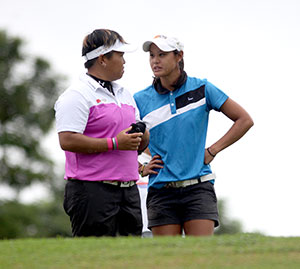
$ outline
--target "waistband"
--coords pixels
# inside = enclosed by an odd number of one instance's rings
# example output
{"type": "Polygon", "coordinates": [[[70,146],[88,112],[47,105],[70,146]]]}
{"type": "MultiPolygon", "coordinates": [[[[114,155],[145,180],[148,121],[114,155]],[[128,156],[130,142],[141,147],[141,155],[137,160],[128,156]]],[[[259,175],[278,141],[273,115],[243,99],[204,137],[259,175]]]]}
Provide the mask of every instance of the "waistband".
{"type": "Polygon", "coordinates": [[[114,181],[106,180],[98,181],[94,181],[80,180],[72,178],[67,179],[70,181],[88,182],[101,182],[107,184],[108,184],[120,187],[131,187],[135,185],[136,183],[136,181],[132,180],[133,181],[129,181],[121,182],[123,181],[118,181],[112,180],[114,181]]]}
{"type": "Polygon", "coordinates": [[[199,178],[192,179],[180,181],[169,182],[164,185],[165,188],[180,188],[189,186],[197,184],[203,182],[215,179],[216,177],[217,176],[213,173],[212,173],[210,174],[209,174],[202,176],[199,178]]]}
{"type": "Polygon", "coordinates": [[[109,181],[103,180],[105,181],[99,181],[105,183],[105,184],[109,184],[120,187],[131,187],[135,185],[136,183],[136,181],[127,181],[123,182],[119,181],[109,181]]]}

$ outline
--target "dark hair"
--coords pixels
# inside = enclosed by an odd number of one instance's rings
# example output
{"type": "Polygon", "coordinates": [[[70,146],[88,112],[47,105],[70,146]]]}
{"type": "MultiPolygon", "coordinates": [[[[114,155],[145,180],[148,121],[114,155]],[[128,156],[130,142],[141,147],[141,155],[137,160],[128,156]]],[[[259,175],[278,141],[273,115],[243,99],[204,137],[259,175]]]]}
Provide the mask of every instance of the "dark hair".
{"type": "MultiPolygon", "coordinates": [[[[182,59],[179,63],[179,66],[181,73],[184,71],[184,62],[183,57],[182,59]]],[[[174,52],[175,55],[179,54],[179,52],[180,51],[176,50],[174,52]]]]}
{"type": "MultiPolygon", "coordinates": [[[[185,71],[184,70],[184,62],[183,57],[182,59],[179,63],[180,73],[180,75],[177,81],[172,85],[170,86],[174,87],[174,89],[180,88],[185,82],[187,78],[187,75],[185,71]]],[[[160,78],[158,77],[154,77],[153,80],[153,84],[156,89],[163,87],[161,85],[160,78]]],[[[177,50],[173,51],[175,55],[179,54],[179,52],[180,51],[177,50]]]]}
{"type": "MultiPolygon", "coordinates": [[[[83,41],[82,52],[82,56],[83,56],[89,52],[101,46],[111,46],[118,40],[119,40],[124,43],[126,43],[125,42],[121,35],[114,31],[106,29],[96,29],[91,33],[86,36],[83,41]]],[[[96,58],[89,60],[84,64],[85,68],[90,68],[95,62],[97,58],[96,58]]],[[[108,58],[112,57],[113,51],[110,52],[104,55],[108,58]]]]}

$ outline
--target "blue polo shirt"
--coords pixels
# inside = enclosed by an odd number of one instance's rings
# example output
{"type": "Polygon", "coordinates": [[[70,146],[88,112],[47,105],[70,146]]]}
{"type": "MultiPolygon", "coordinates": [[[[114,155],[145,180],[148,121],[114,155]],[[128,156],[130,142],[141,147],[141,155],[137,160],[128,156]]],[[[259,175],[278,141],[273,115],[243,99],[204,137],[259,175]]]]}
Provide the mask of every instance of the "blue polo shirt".
{"type": "Polygon", "coordinates": [[[222,106],[228,97],[225,93],[206,80],[191,77],[187,77],[186,82],[178,89],[164,93],[158,93],[152,85],[134,95],[135,100],[140,113],[141,120],[145,122],[150,132],[150,140],[149,149],[152,156],[156,155],[160,155],[164,163],[164,168],[158,170],[158,175],[151,175],[149,178],[149,187],[161,188],[166,182],[187,180],[200,177],[212,173],[210,165],[204,165],[204,157],[209,114],[210,110],[214,110],[219,111],[222,106]]]}

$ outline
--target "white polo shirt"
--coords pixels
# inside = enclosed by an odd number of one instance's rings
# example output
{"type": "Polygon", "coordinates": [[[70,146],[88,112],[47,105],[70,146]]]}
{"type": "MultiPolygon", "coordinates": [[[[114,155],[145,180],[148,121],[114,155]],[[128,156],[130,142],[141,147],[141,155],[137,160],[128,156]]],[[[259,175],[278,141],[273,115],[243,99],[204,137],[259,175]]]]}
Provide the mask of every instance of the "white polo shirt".
{"type": "MultiPolygon", "coordinates": [[[[139,113],[132,95],[125,89],[113,81],[112,84],[115,96],[88,75],[82,74],[78,81],[74,82],[58,99],[55,105],[55,112],[57,132],[67,131],[80,133],[90,137],[101,138],[109,138],[116,137],[119,132],[127,128],[133,123],[139,120],[139,113]]],[[[65,179],[72,178],[91,181],[112,180],[124,181],[139,180],[138,172],[137,151],[130,151],[114,150],[101,153],[87,154],[77,153],[66,151],[65,179]]]]}

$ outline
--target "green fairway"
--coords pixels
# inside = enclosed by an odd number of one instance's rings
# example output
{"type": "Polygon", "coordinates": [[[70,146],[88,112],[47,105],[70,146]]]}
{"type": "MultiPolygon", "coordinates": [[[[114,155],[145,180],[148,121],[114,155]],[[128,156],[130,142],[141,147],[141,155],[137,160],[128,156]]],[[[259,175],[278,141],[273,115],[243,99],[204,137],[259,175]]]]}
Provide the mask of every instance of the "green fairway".
{"type": "Polygon", "coordinates": [[[0,268],[6,269],[13,268],[126,268],[168,268],[172,269],[177,268],[294,268],[300,268],[300,237],[291,238],[269,237],[251,234],[241,234],[239,235],[226,235],[201,238],[162,237],[158,238],[79,238],[33,239],[7,240],[0,241],[0,268]]]}

